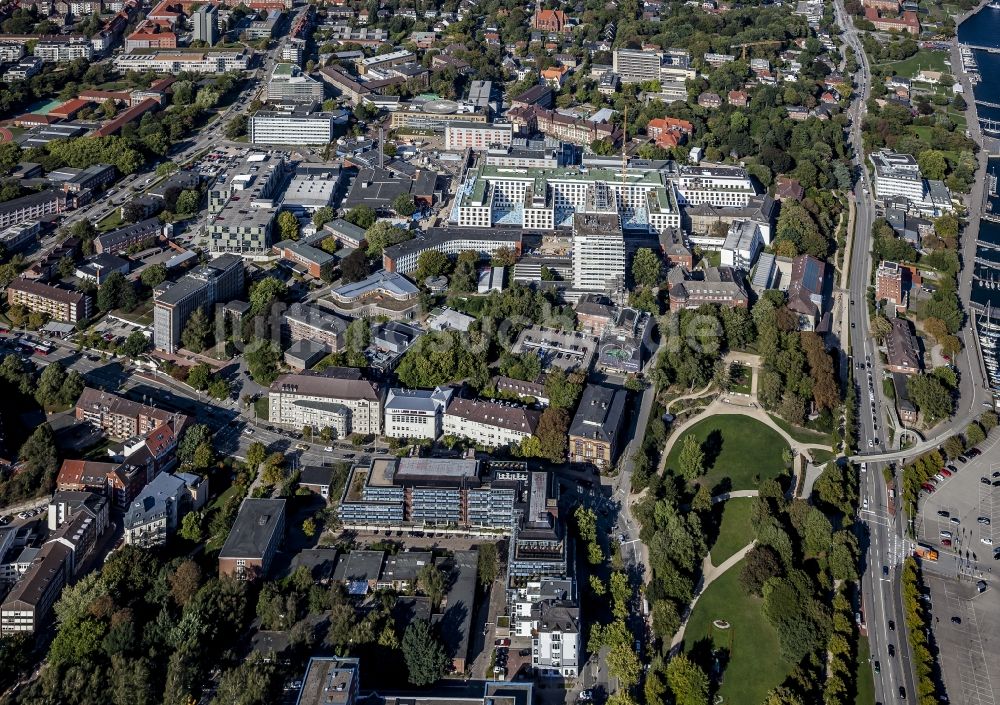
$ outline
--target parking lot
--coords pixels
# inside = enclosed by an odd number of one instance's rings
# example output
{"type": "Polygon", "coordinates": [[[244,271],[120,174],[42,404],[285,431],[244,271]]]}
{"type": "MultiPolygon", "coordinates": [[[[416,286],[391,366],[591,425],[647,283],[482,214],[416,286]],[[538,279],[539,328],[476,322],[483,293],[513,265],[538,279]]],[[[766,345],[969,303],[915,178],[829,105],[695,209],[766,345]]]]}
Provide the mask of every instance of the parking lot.
{"type": "Polygon", "coordinates": [[[940,557],[937,562],[924,562],[924,579],[930,598],[929,605],[946,693],[951,702],[972,705],[995,705],[994,692],[1000,692],[1000,641],[994,636],[1000,633],[1000,592],[996,588],[993,567],[1000,567],[994,549],[1000,548],[1000,535],[996,526],[1000,518],[1000,484],[992,484],[1000,479],[1000,434],[994,434],[978,447],[983,453],[965,462],[952,462],[959,471],[939,481],[933,494],[923,494],[918,519],[918,535],[921,541],[939,549],[940,557]]]}
{"type": "Polygon", "coordinates": [[[1000,520],[1000,486],[992,483],[1000,481],[1000,434],[994,434],[980,445],[982,454],[963,463],[958,461],[952,463],[959,471],[938,483],[936,491],[922,498],[918,520],[918,535],[921,541],[940,549],[943,564],[956,563],[957,572],[978,577],[990,574],[995,563],[994,548],[1000,548],[1000,535],[997,524],[1000,520]]]}
{"type": "Polygon", "coordinates": [[[924,571],[925,581],[930,597],[930,612],[934,618],[933,629],[947,697],[950,702],[965,705],[996,705],[995,692],[1000,692],[1000,639],[995,638],[1000,632],[1000,593],[990,585],[985,591],[980,593],[976,586],[977,580],[965,577],[944,576],[930,571],[924,571]]]}

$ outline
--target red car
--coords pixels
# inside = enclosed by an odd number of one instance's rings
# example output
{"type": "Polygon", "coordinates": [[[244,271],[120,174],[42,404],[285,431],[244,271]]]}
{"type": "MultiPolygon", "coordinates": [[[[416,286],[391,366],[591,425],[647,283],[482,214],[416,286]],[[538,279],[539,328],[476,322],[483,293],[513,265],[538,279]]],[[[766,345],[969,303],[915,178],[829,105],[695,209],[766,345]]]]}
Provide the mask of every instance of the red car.
{"type": "Polygon", "coordinates": [[[946,477],[950,477],[952,474],[952,472],[946,468],[941,468],[940,473],[946,477]]]}
{"type": "Polygon", "coordinates": [[[952,545],[952,540],[950,539],[942,539],[941,541],[941,545],[947,547],[953,546],[952,545]]]}
{"type": "Polygon", "coordinates": [[[923,483],[921,487],[927,492],[932,494],[935,490],[935,486],[929,483],[923,483]]]}

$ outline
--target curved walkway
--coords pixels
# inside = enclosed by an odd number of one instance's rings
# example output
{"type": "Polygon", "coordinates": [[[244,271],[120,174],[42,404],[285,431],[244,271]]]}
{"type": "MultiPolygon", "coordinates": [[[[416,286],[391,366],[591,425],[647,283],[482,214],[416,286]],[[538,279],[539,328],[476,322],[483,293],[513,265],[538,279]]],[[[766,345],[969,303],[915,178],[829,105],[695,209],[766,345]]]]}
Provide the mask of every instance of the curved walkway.
{"type": "Polygon", "coordinates": [[[702,567],[702,577],[696,589],[695,595],[688,607],[679,629],[672,639],[670,646],[671,650],[676,649],[683,640],[687,622],[692,614],[700,596],[710,586],[712,582],[720,577],[745,557],[748,552],[757,544],[756,539],[742,549],[728,558],[719,566],[712,566],[710,550],[703,560],[702,567]]]}
{"type": "Polygon", "coordinates": [[[778,425],[767,413],[757,406],[747,406],[744,398],[733,399],[729,397],[722,396],[704,409],[702,413],[684,422],[678,426],[668,439],[661,456],[658,471],[661,475],[665,469],[666,460],[670,453],[675,442],[682,437],[689,427],[706,419],[713,415],[742,415],[751,417],[772,429],[782,436],[796,455],[801,455],[806,451],[815,449],[820,450],[833,451],[832,446],[820,444],[801,443],[795,440],[778,425]]]}
{"type": "Polygon", "coordinates": [[[674,403],[684,400],[701,398],[701,397],[710,395],[714,385],[715,384],[711,382],[701,390],[694,392],[682,395],[670,400],[665,406],[665,412],[669,413],[674,403]]]}

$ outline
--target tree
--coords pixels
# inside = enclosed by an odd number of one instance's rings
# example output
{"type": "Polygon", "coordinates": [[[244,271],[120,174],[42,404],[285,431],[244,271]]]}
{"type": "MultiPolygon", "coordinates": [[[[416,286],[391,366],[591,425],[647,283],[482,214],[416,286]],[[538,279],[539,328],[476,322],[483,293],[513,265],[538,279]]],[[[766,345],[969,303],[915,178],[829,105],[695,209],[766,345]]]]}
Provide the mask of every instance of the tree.
{"type": "Polygon", "coordinates": [[[315,536],[317,532],[318,528],[316,524],[315,520],[310,517],[305,519],[302,524],[302,529],[303,533],[306,537],[311,538],[315,536]]]}
{"type": "Polygon", "coordinates": [[[988,433],[998,425],[998,416],[996,412],[990,411],[986,411],[979,417],[979,422],[986,432],[988,433]]]}
{"type": "Polygon", "coordinates": [[[245,135],[247,132],[249,119],[247,113],[238,113],[236,117],[227,124],[225,130],[225,135],[227,139],[234,140],[245,135]]]}
{"type": "Polygon", "coordinates": [[[256,655],[252,656],[234,668],[224,672],[210,705],[266,705],[275,701],[276,690],[274,681],[276,672],[275,665],[256,655]]]}
{"type": "Polygon", "coordinates": [[[653,288],[659,285],[661,266],[660,260],[652,250],[647,248],[639,248],[636,252],[633,259],[631,271],[634,280],[637,285],[653,288]]]}
{"type": "Polygon", "coordinates": [[[267,276],[251,285],[249,292],[249,302],[251,306],[250,313],[254,316],[265,314],[273,302],[282,298],[286,295],[287,287],[283,281],[273,276],[267,276]]]}
{"type": "Polygon", "coordinates": [[[948,458],[956,458],[964,452],[965,448],[965,444],[960,435],[952,435],[943,442],[943,449],[948,458]]]}
{"type": "Polygon", "coordinates": [[[682,442],[679,459],[680,471],[682,476],[689,481],[693,481],[705,472],[704,461],[704,454],[700,444],[693,434],[687,434],[682,442]]]}
{"type": "Polygon", "coordinates": [[[341,261],[341,277],[345,283],[351,283],[363,280],[369,275],[369,262],[363,249],[356,249],[341,261]]]}
{"type": "Polygon", "coordinates": [[[570,410],[575,407],[583,391],[583,384],[578,373],[567,373],[560,368],[556,367],[547,374],[545,380],[545,392],[552,407],[570,410]]]}
{"type": "Polygon", "coordinates": [[[181,342],[184,348],[194,353],[200,353],[211,343],[213,330],[211,321],[205,311],[204,307],[198,307],[191,314],[181,334],[181,342]]]}
{"type": "Polygon", "coordinates": [[[870,332],[873,338],[880,342],[884,341],[892,332],[892,324],[884,315],[876,315],[871,321],[871,330],[870,332]]]}
{"type": "Polygon", "coordinates": [[[51,483],[52,477],[45,477],[54,474],[58,465],[58,460],[54,435],[49,423],[44,423],[36,428],[21,447],[19,453],[19,458],[26,464],[29,471],[33,477],[46,480],[39,485],[44,489],[51,483]]]}
{"type": "Polygon", "coordinates": [[[448,659],[443,646],[426,620],[414,620],[407,628],[403,637],[401,648],[408,673],[408,682],[415,686],[423,686],[433,684],[443,676],[448,663],[448,659]]]}
{"type": "Polygon", "coordinates": [[[749,594],[758,596],[762,594],[763,587],[767,580],[781,574],[783,569],[781,561],[777,553],[769,546],[757,544],[746,555],[743,566],[739,575],[739,581],[744,590],[749,594]]]}
{"type": "Polygon", "coordinates": [[[953,410],[953,401],[950,391],[943,385],[939,379],[931,375],[921,374],[910,376],[907,381],[907,386],[909,397],[923,415],[925,424],[932,425],[937,421],[950,416],[953,410]]]}
{"type": "Polygon", "coordinates": [[[627,639],[613,644],[607,656],[607,665],[609,674],[619,680],[619,689],[628,690],[638,683],[642,669],[642,665],[633,645],[627,639]]]}
{"type": "Polygon", "coordinates": [[[413,237],[411,233],[395,226],[386,221],[378,221],[366,230],[365,239],[367,243],[367,256],[372,257],[380,257],[386,247],[408,240],[413,237]]]}
{"type": "Polygon", "coordinates": [[[267,454],[266,446],[259,441],[255,441],[248,446],[246,453],[246,464],[254,473],[264,461],[267,454]]]}
{"type": "Polygon", "coordinates": [[[709,679],[702,669],[684,654],[680,653],[672,658],[667,664],[666,671],[666,679],[669,686],[674,695],[676,705],[708,705],[709,699],[709,679]]]}
{"type": "Polygon", "coordinates": [[[277,218],[277,224],[281,239],[286,240],[297,240],[299,237],[299,222],[295,215],[289,211],[282,211],[277,218]]]}
{"type": "Polygon", "coordinates": [[[360,318],[353,321],[348,325],[345,336],[347,349],[351,351],[362,352],[368,348],[371,343],[371,329],[370,322],[366,319],[360,318]]]}
{"type": "Polygon", "coordinates": [[[351,209],[345,216],[345,220],[367,231],[377,221],[377,215],[373,209],[364,205],[359,205],[351,209]]]}
{"type": "Polygon", "coordinates": [[[112,272],[98,290],[97,297],[97,304],[100,311],[106,313],[117,307],[125,311],[132,311],[138,302],[132,283],[120,272],[112,272]]]}
{"type": "Polygon", "coordinates": [[[403,217],[411,217],[416,211],[416,206],[413,197],[408,194],[399,194],[392,202],[392,208],[397,214],[403,217]]]}
{"type": "Polygon", "coordinates": [[[930,149],[920,151],[917,159],[921,173],[924,178],[936,180],[940,180],[944,179],[947,171],[947,161],[943,152],[936,150],[930,149]]]}
{"type": "Polygon", "coordinates": [[[198,512],[189,512],[182,520],[179,535],[186,540],[199,545],[205,537],[202,529],[202,515],[198,512]]]}
{"type": "Polygon", "coordinates": [[[443,274],[448,271],[450,264],[448,257],[443,253],[436,250],[428,250],[419,255],[417,269],[414,275],[414,279],[418,282],[423,282],[426,278],[443,274]]]}
{"type": "Polygon", "coordinates": [[[141,282],[147,287],[151,289],[157,286],[167,279],[167,269],[165,265],[161,263],[156,263],[146,268],[140,276],[141,282]]]}
{"type": "Polygon", "coordinates": [[[201,569],[195,561],[188,559],[181,563],[169,578],[171,598],[182,608],[192,600],[200,587],[202,574],[201,569]]]}
{"type": "Polygon", "coordinates": [[[179,195],[176,201],[175,210],[180,215],[191,215],[198,212],[201,198],[200,192],[195,189],[185,189],[179,195]]]}
{"type": "Polygon", "coordinates": [[[542,457],[553,463],[564,463],[568,450],[569,413],[565,410],[549,406],[542,413],[537,426],[535,435],[539,438],[542,457]]]}
{"type": "Polygon", "coordinates": [[[197,448],[204,444],[211,444],[211,440],[213,435],[211,430],[206,424],[195,424],[185,429],[178,444],[177,454],[179,459],[183,462],[191,462],[194,458],[197,448]]]}
{"type": "Polygon", "coordinates": [[[492,543],[486,543],[479,546],[478,557],[478,565],[477,572],[480,585],[487,589],[494,582],[499,574],[500,570],[497,548],[496,544],[492,543]]]}
{"type": "Polygon", "coordinates": [[[443,597],[446,585],[445,576],[441,569],[432,563],[427,563],[419,572],[417,578],[417,583],[419,588],[429,599],[431,603],[432,609],[435,609],[443,597]]]}
{"type": "Polygon", "coordinates": [[[986,435],[981,426],[976,422],[972,422],[967,426],[964,434],[969,448],[977,445],[986,439],[986,435]]]}
{"type": "Polygon", "coordinates": [[[312,223],[317,230],[323,227],[326,223],[336,219],[336,211],[331,207],[325,206],[320,208],[313,214],[312,223]]]}
{"type": "Polygon", "coordinates": [[[66,377],[65,371],[60,362],[55,362],[48,365],[44,368],[39,376],[35,393],[36,400],[43,406],[55,406],[60,404],[60,391],[66,377]]]}
{"type": "Polygon", "coordinates": [[[59,260],[57,268],[60,276],[64,278],[67,278],[73,275],[75,271],[75,261],[71,256],[65,255],[59,260]]]}
{"type": "Polygon", "coordinates": [[[829,520],[819,509],[813,507],[809,512],[804,530],[804,548],[807,553],[814,556],[825,553],[831,547],[832,537],[832,526],[829,520]]]}
{"type": "Polygon", "coordinates": [[[191,368],[188,374],[187,383],[196,390],[201,391],[207,389],[212,379],[212,369],[205,363],[199,363],[191,368]]]}
{"type": "Polygon", "coordinates": [[[495,267],[510,267],[514,265],[516,261],[515,255],[512,249],[507,247],[501,247],[494,252],[491,259],[491,265],[495,267]]]}

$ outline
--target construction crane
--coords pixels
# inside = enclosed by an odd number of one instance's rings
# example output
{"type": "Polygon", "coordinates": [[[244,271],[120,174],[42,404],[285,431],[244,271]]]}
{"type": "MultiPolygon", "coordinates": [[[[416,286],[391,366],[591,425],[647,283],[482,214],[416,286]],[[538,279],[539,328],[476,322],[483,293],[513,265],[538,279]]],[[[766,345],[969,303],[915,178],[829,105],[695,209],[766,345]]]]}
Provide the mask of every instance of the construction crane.
{"type": "Polygon", "coordinates": [[[741,47],[742,49],[741,59],[745,61],[747,47],[753,46],[774,45],[779,45],[783,43],[781,40],[767,40],[763,41],[750,42],[731,45],[734,47],[741,47]]]}

